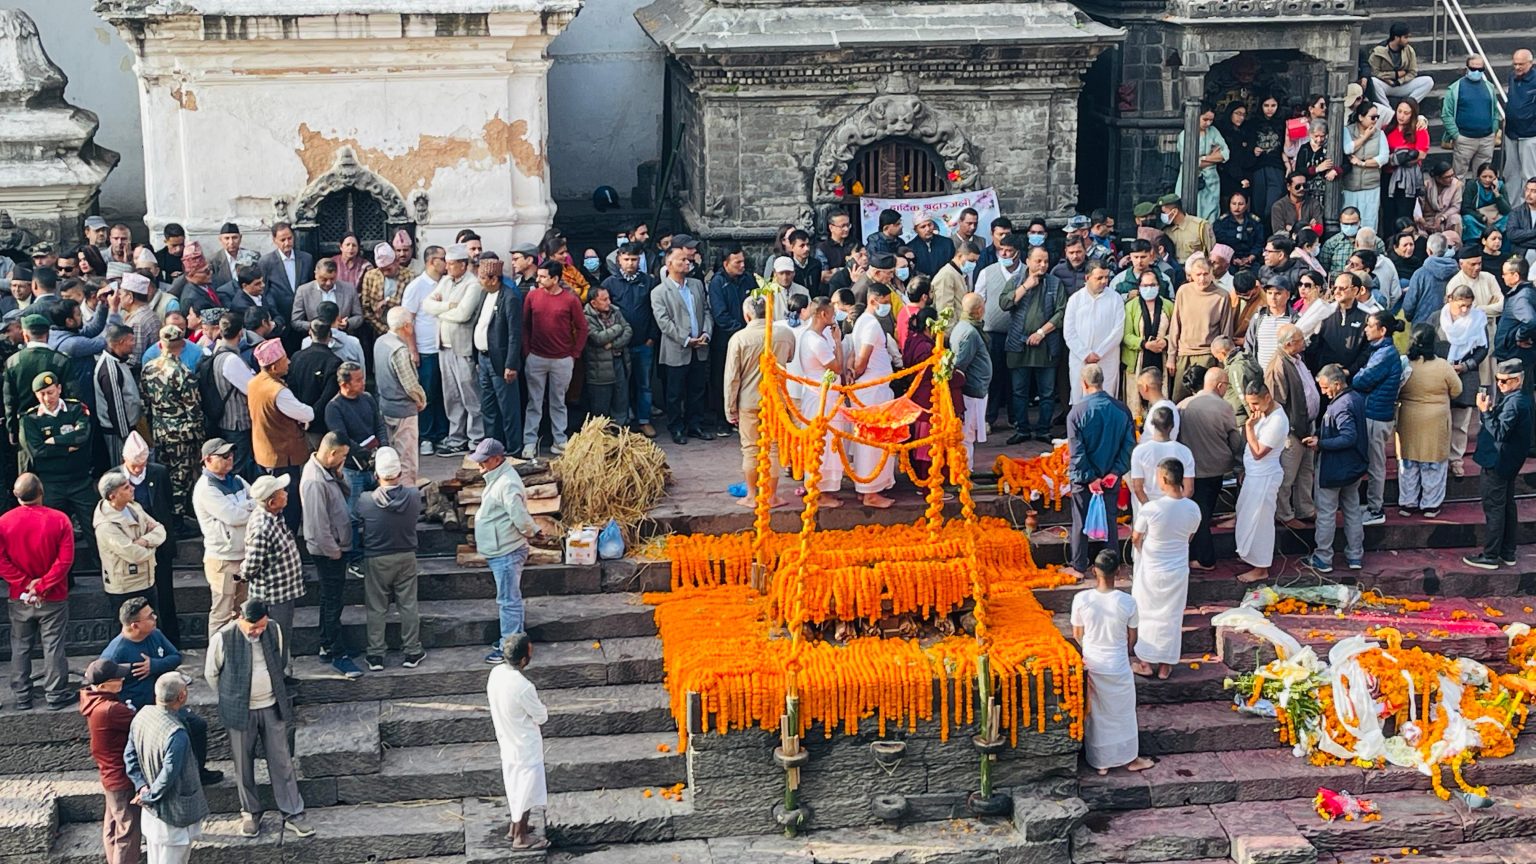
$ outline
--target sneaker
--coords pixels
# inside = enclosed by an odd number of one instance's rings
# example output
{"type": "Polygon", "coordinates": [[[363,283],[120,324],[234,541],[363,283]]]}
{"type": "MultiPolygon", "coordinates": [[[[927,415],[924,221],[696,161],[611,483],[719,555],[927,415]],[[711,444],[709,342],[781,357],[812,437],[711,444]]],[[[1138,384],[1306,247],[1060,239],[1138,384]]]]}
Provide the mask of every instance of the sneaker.
{"type": "Polygon", "coordinates": [[[1463,556],[1462,561],[1469,566],[1485,570],[1496,570],[1501,566],[1502,562],[1498,557],[1489,556],[1485,554],[1478,554],[1470,556],[1463,556]]]}
{"type": "Polygon", "coordinates": [[[1518,564],[1517,560],[1510,558],[1503,558],[1501,554],[1501,563],[1506,567],[1514,567],[1518,564]]]}
{"type": "Polygon", "coordinates": [[[1416,512],[1415,508],[1404,507],[1400,507],[1398,511],[1400,517],[1412,517],[1416,512]]]}
{"type": "Polygon", "coordinates": [[[249,837],[256,837],[260,832],[260,819],[257,814],[247,813],[242,813],[241,817],[240,832],[242,836],[249,837]]]}
{"type": "Polygon", "coordinates": [[[16,711],[28,711],[32,710],[33,706],[31,699],[24,700],[18,700],[15,705],[16,711]]]}
{"type": "Polygon", "coordinates": [[[1348,569],[1355,571],[1361,570],[1363,566],[1363,561],[1360,559],[1347,559],[1347,563],[1348,569]]]}
{"type": "Polygon", "coordinates": [[[329,665],[335,661],[336,657],[327,648],[320,648],[317,654],[318,661],[324,665],[329,665]]]}
{"type": "Polygon", "coordinates": [[[555,455],[560,455],[564,453],[566,448],[565,442],[555,442],[551,448],[551,452],[555,455]]]}
{"type": "Polygon", "coordinates": [[[537,459],[537,445],[529,445],[524,447],[519,457],[526,461],[533,461],[537,459]]]}
{"type": "Polygon", "coordinates": [[[1334,569],[1331,560],[1323,558],[1319,553],[1315,553],[1306,559],[1305,564],[1319,573],[1331,573],[1334,569]]]}
{"type": "Polygon", "coordinates": [[[1421,515],[1425,518],[1430,519],[1438,518],[1440,514],[1439,508],[1431,508],[1423,511],[1421,515]]]}
{"type": "Polygon", "coordinates": [[[331,665],[339,673],[348,680],[357,680],[363,676],[363,672],[350,657],[344,656],[338,656],[331,665]]]}
{"type": "Polygon", "coordinates": [[[504,662],[504,656],[500,647],[495,647],[483,658],[486,664],[495,665],[504,662]]]}
{"type": "Polygon", "coordinates": [[[1380,525],[1385,523],[1386,519],[1385,514],[1380,511],[1366,511],[1362,524],[1364,526],[1380,525]]]}
{"type": "Polygon", "coordinates": [[[426,655],[424,651],[419,653],[406,653],[401,665],[405,668],[416,668],[424,659],[426,655]]]}
{"type": "Polygon", "coordinates": [[[359,579],[365,579],[365,574],[361,562],[355,562],[348,564],[346,569],[346,573],[350,578],[359,579]]]}
{"type": "Polygon", "coordinates": [[[419,455],[428,456],[434,455],[434,446],[432,442],[427,440],[422,440],[419,445],[418,449],[419,455]]]}
{"type": "Polygon", "coordinates": [[[377,655],[366,655],[365,662],[369,671],[376,672],[380,672],[384,670],[384,657],[377,655]]]}
{"type": "Polygon", "coordinates": [[[304,813],[300,813],[284,819],[284,830],[300,838],[306,838],[314,836],[315,831],[309,824],[304,813]]]}
{"type": "Polygon", "coordinates": [[[437,448],[436,456],[445,457],[459,455],[469,452],[468,447],[466,443],[455,443],[449,444],[445,443],[437,448]]]}
{"type": "Polygon", "coordinates": [[[224,779],[224,775],[222,771],[204,768],[199,770],[200,781],[202,785],[207,786],[214,785],[220,782],[224,779]]]}
{"type": "Polygon", "coordinates": [[[728,425],[724,426],[715,427],[714,433],[716,438],[728,438],[737,434],[736,428],[728,425]]]}

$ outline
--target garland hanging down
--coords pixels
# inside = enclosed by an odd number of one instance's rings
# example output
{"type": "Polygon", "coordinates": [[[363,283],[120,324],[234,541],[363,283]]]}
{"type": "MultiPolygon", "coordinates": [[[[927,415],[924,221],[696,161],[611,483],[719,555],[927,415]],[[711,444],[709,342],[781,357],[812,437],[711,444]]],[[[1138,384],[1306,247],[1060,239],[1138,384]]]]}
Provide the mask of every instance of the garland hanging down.
{"type": "Polygon", "coordinates": [[[1237,709],[1276,717],[1282,742],[1293,746],[1293,754],[1317,765],[1353,764],[1367,769],[1393,765],[1413,768],[1430,777],[1435,794],[1449,798],[1442,771],[1448,766],[1457,788],[1472,795],[1487,797],[1487,788],[1472,786],[1461,773],[1475,758],[1509,756],[1527,716],[1526,689],[1509,686],[1511,676],[1499,676],[1479,662],[1402,647],[1402,634],[1388,626],[1374,630],[1386,645],[1357,635],[1332,645],[1326,662],[1253,608],[1242,607],[1213,617],[1212,624],[1263,637],[1275,647],[1277,659],[1254,671],[1223,682],[1236,692],[1237,709]]]}

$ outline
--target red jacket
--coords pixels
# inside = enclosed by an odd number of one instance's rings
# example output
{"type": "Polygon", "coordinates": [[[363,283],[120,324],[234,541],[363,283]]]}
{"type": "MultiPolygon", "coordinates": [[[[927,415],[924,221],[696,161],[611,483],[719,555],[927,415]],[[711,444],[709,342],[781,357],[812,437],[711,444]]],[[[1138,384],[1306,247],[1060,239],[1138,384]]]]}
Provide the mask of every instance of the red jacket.
{"type": "Polygon", "coordinates": [[[59,510],[40,505],[22,505],[14,508],[0,516],[0,574],[10,586],[9,598],[18,601],[32,580],[41,579],[39,591],[44,601],[57,602],[67,600],[67,576],[74,562],[74,534],[69,517],[59,510]]]}
{"type": "Polygon", "coordinates": [[[107,790],[130,790],[134,788],[125,768],[124,753],[134,712],[115,695],[86,688],[80,693],[80,713],[86,718],[89,732],[91,753],[98,766],[103,788],[107,790]]]}

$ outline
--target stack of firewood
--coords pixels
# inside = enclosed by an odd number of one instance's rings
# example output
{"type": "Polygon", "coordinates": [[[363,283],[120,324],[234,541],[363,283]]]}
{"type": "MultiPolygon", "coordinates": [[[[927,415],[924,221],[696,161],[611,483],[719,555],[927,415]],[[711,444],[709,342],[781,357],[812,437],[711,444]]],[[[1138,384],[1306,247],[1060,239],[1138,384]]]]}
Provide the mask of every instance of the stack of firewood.
{"type": "MultiPolygon", "coordinates": [[[[561,503],[559,482],[551,472],[549,462],[513,460],[514,468],[522,479],[526,489],[528,510],[543,533],[541,540],[530,544],[529,564],[560,564],[563,559],[563,530],[559,518],[561,503]]],[[[468,533],[468,542],[457,546],[457,564],[467,567],[484,567],[485,561],[473,544],[473,530],[475,517],[479,510],[485,484],[474,464],[465,459],[454,478],[439,483],[439,490],[448,504],[443,513],[443,524],[449,528],[460,528],[468,533]]]]}

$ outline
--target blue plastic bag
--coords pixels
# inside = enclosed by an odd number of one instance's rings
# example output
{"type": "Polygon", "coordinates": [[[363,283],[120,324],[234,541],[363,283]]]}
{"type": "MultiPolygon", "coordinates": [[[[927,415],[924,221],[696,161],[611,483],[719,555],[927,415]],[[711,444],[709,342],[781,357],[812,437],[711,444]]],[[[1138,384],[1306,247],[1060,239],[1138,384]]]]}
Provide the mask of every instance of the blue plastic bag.
{"type": "Polygon", "coordinates": [[[625,547],[622,530],[616,520],[610,520],[604,528],[600,531],[598,539],[598,553],[600,558],[607,560],[623,558],[625,553],[625,547]]]}
{"type": "Polygon", "coordinates": [[[1108,537],[1108,527],[1102,492],[1093,494],[1088,505],[1084,522],[1084,533],[1091,541],[1106,541],[1108,537]]]}

